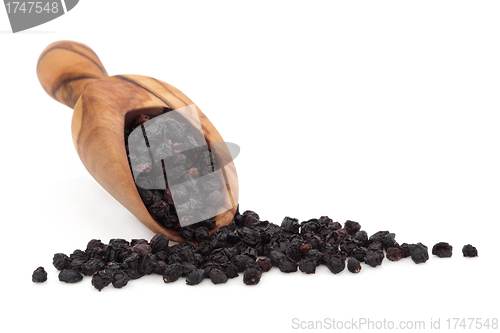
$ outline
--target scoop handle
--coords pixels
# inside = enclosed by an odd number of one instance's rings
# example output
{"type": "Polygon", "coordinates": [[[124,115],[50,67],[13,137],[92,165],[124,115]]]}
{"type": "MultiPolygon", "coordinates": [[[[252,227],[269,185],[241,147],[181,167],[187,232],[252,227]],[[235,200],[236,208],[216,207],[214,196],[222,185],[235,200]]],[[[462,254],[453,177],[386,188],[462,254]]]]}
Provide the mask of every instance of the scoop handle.
{"type": "Polygon", "coordinates": [[[73,109],[80,96],[88,85],[97,80],[107,77],[108,75],[101,61],[93,50],[84,44],[72,41],[58,41],[51,44],[43,51],[39,57],[37,65],[37,76],[43,88],[51,97],[73,109]]]}

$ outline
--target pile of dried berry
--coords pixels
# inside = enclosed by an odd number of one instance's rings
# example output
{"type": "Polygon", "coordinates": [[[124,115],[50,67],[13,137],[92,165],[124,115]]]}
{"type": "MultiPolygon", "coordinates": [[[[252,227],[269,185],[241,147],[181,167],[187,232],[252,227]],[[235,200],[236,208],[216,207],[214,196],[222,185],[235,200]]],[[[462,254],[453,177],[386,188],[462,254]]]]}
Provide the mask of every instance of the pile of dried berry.
{"type": "Polygon", "coordinates": [[[161,115],[155,117],[147,114],[140,114],[125,130],[125,146],[130,165],[134,175],[139,175],[135,178],[136,186],[141,198],[153,219],[154,219],[166,228],[178,231],[184,239],[189,240],[193,239],[195,230],[204,227],[197,232],[208,236],[208,231],[216,226],[210,220],[217,215],[217,208],[224,204],[223,184],[215,172],[217,168],[217,162],[215,157],[209,149],[203,135],[188,122],[179,115],[176,119],[163,117],[168,114],[176,114],[166,107],[161,115]],[[143,125],[148,121],[148,127],[143,125]]]}
{"type": "MultiPolygon", "coordinates": [[[[111,283],[116,289],[125,286],[129,281],[151,274],[162,275],[165,283],[171,283],[185,276],[187,285],[196,285],[206,278],[211,280],[215,284],[221,284],[243,273],[243,282],[248,285],[258,284],[263,273],[269,271],[273,266],[286,273],[300,271],[309,274],[314,273],[319,265],[325,265],[332,273],[337,274],[344,270],[346,265],[349,272],[358,273],[361,269],[361,261],[372,267],[380,266],[384,258],[394,261],[409,257],[416,263],[423,263],[429,259],[427,247],[421,243],[413,244],[404,243],[400,245],[395,239],[395,234],[387,231],[379,231],[369,237],[357,222],[347,220],[343,226],[325,216],[299,223],[297,219],[285,217],[280,226],[266,221],[261,221],[258,214],[252,211],[246,211],[242,214],[237,213],[230,224],[221,228],[210,236],[206,233],[195,232],[193,238],[196,242],[186,241],[169,247],[169,237],[159,234],[155,235],[149,242],[144,239],[135,239],[130,242],[122,239],[111,239],[108,245],[94,239],[89,242],[85,251],[75,250],[70,256],[60,253],[54,254],[53,265],[60,271],[58,280],[69,283],[80,282],[84,275],[92,277],[92,285],[100,291],[111,283]]],[[[431,252],[439,257],[451,257],[452,247],[447,243],[437,243],[431,252]]],[[[44,282],[48,274],[40,266],[33,274],[33,282],[44,282]]],[[[477,257],[477,251],[471,244],[463,247],[463,255],[469,257],[477,257]]]]}

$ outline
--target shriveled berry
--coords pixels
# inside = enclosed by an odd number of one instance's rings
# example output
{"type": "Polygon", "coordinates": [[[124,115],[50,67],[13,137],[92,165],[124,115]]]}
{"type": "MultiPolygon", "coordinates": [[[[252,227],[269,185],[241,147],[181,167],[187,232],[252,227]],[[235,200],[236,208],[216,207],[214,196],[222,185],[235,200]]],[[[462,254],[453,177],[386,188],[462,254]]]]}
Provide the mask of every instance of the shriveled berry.
{"type": "Polygon", "coordinates": [[[201,283],[205,276],[205,271],[202,269],[196,269],[192,271],[187,275],[186,282],[187,285],[196,285],[200,283],[201,283]]]}
{"type": "Polygon", "coordinates": [[[265,258],[261,258],[257,259],[256,264],[261,270],[263,272],[268,272],[272,267],[272,263],[270,258],[268,257],[263,257],[265,258]]]}
{"type": "Polygon", "coordinates": [[[97,239],[93,239],[88,242],[87,247],[85,251],[85,252],[89,253],[96,248],[103,248],[104,246],[104,244],[100,241],[102,240],[97,239]]]}
{"type": "Polygon", "coordinates": [[[367,249],[369,251],[383,251],[383,246],[381,242],[377,241],[375,241],[370,244],[367,249]]]}
{"type": "Polygon", "coordinates": [[[383,237],[381,242],[383,246],[383,248],[387,250],[390,247],[397,247],[400,245],[396,242],[395,237],[395,233],[389,233],[383,237]]]}
{"type": "Polygon", "coordinates": [[[182,236],[184,240],[189,241],[193,240],[194,236],[194,230],[192,226],[184,226],[186,227],[181,227],[179,231],[180,235],[182,236]]]}
{"type": "Polygon", "coordinates": [[[370,243],[375,242],[382,242],[383,238],[388,234],[389,234],[389,231],[381,231],[377,232],[371,236],[370,236],[368,240],[370,243]]]}
{"type": "Polygon", "coordinates": [[[208,240],[210,237],[209,233],[209,229],[205,227],[199,227],[195,230],[194,234],[194,238],[198,241],[208,240]]]}
{"type": "Polygon", "coordinates": [[[165,283],[169,283],[177,281],[182,275],[183,271],[183,269],[182,264],[178,263],[174,263],[166,266],[165,270],[163,274],[163,279],[165,283]]]}
{"type": "Polygon", "coordinates": [[[299,262],[299,270],[304,273],[309,274],[314,274],[316,270],[317,264],[314,260],[310,259],[304,259],[299,262]]]}
{"type": "Polygon", "coordinates": [[[355,246],[351,251],[351,256],[361,262],[363,262],[367,252],[367,248],[358,246],[355,246]]]}
{"type": "Polygon", "coordinates": [[[360,272],[361,268],[361,264],[360,263],[357,259],[353,258],[349,258],[347,265],[348,270],[352,273],[356,273],[360,272]]]}
{"type": "Polygon", "coordinates": [[[383,251],[371,250],[367,252],[365,256],[364,261],[368,266],[375,267],[381,265],[384,258],[384,254],[383,251]]]}
{"type": "Polygon", "coordinates": [[[324,258],[324,263],[327,267],[332,273],[337,274],[344,270],[345,266],[345,261],[340,257],[335,255],[331,255],[324,258]]]}
{"type": "Polygon", "coordinates": [[[84,263],[81,267],[81,271],[84,275],[89,276],[91,276],[98,271],[104,269],[105,265],[103,261],[97,258],[94,258],[84,263]]]}
{"type": "Polygon", "coordinates": [[[64,269],[59,273],[58,277],[61,282],[71,283],[75,283],[81,281],[83,278],[83,274],[74,270],[70,269],[64,269]]]}
{"type": "Polygon", "coordinates": [[[238,276],[239,276],[238,267],[231,263],[223,263],[225,264],[221,264],[221,268],[224,272],[228,278],[234,278],[238,276]]]}
{"type": "Polygon", "coordinates": [[[254,259],[246,255],[237,255],[231,259],[231,262],[237,267],[239,272],[244,272],[245,268],[246,269],[255,263],[254,259]]]}
{"type": "Polygon", "coordinates": [[[247,285],[255,285],[259,283],[262,275],[262,273],[259,269],[255,268],[249,268],[245,270],[243,278],[243,282],[247,285]]]}
{"type": "Polygon", "coordinates": [[[273,266],[277,267],[281,261],[285,259],[285,257],[286,257],[284,253],[277,249],[271,251],[269,256],[271,260],[273,266]]]}
{"type": "Polygon", "coordinates": [[[145,256],[148,254],[152,253],[152,249],[150,245],[146,242],[147,243],[141,243],[143,242],[136,244],[130,249],[134,252],[140,255],[141,256],[145,256]]]}
{"type": "Polygon", "coordinates": [[[361,225],[357,222],[349,220],[347,220],[344,225],[344,227],[348,234],[353,235],[361,229],[361,225]]]}
{"type": "Polygon", "coordinates": [[[296,272],[298,267],[297,263],[291,259],[287,257],[286,257],[282,260],[281,260],[278,266],[281,272],[288,273],[292,272],[296,272]]]}
{"type": "Polygon", "coordinates": [[[193,263],[189,262],[186,262],[182,263],[182,275],[183,277],[187,277],[192,271],[197,269],[197,268],[193,263]]]}
{"type": "Polygon", "coordinates": [[[127,273],[122,270],[117,270],[112,273],[112,283],[113,287],[117,288],[121,288],[127,285],[127,284],[130,280],[130,278],[127,273]]]}
{"type": "Polygon", "coordinates": [[[411,253],[410,248],[410,244],[406,243],[404,243],[399,246],[399,247],[403,252],[403,258],[411,257],[410,256],[411,253]]]}
{"type": "Polygon", "coordinates": [[[464,257],[476,257],[478,256],[478,252],[476,248],[473,246],[469,244],[468,244],[463,247],[462,252],[464,257]]]}
{"type": "Polygon", "coordinates": [[[228,278],[225,273],[221,270],[217,268],[212,268],[214,269],[211,269],[208,277],[209,277],[213,284],[219,284],[226,283],[228,280],[228,278]]]}
{"type": "Polygon", "coordinates": [[[92,276],[92,278],[91,282],[94,287],[100,291],[107,286],[112,282],[112,274],[110,271],[106,270],[102,270],[97,272],[92,276]]]}
{"type": "Polygon", "coordinates": [[[398,261],[403,257],[404,253],[401,249],[394,247],[389,247],[387,250],[386,256],[388,260],[393,261],[398,261]]]}
{"type": "Polygon", "coordinates": [[[410,255],[412,260],[416,263],[423,263],[427,261],[429,259],[428,250],[427,246],[426,246],[419,242],[420,243],[410,245],[410,255]]]}
{"type": "Polygon", "coordinates": [[[46,281],[47,279],[47,273],[44,268],[44,267],[39,266],[36,270],[35,269],[32,275],[32,281],[37,283],[41,283],[46,281]]]}
{"type": "Polygon", "coordinates": [[[364,244],[368,241],[368,237],[367,232],[363,230],[359,230],[359,231],[355,233],[353,238],[358,241],[364,244]]]}
{"type": "Polygon", "coordinates": [[[435,244],[432,249],[432,254],[437,256],[441,258],[444,258],[451,257],[453,248],[449,243],[444,242],[440,242],[436,244],[435,244]]]}
{"type": "Polygon", "coordinates": [[[308,243],[305,243],[301,244],[299,249],[301,253],[302,256],[305,256],[309,251],[313,249],[312,245],[308,243]]]}
{"type": "Polygon", "coordinates": [[[254,230],[247,227],[244,227],[238,230],[238,234],[244,242],[251,246],[254,246],[258,244],[260,240],[260,234],[259,232],[254,230]]]}
{"type": "Polygon", "coordinates": [[[241,216],[241,227],[249,227],[253,224],[259,222],[260,217],[259,216],[256,212],[250,210],[246,210],[241,216]]]}
{"type": "Polygon", "coordinates": [[[309,259],[315,262],[317,266],[321,261],[322,259],[322,255],[320,251],[316,249],[312,249],[305,255],[305,259],[309,259]]]}
{"type": "Polygon", "coordinates": [[[281,226],[283,230],[294,233],[298,233],[300,226],[298,219],[293,218],[289,217],[285,217],[282,222],[281,226]]]}
{"type": "Polygon", "coordinates": [[[150,244],[150,245],[152,249],[152,253],[158,253],[156,252],[168,250],[169,244],[169,240],[168,236],[158,233],[151,239],[150,244]]]}
{"type": "Polygon", "coordinates": [[[68,268],[68,267],[70,263],[70,259],[66,254],[60,253],[55,253],[53,259],[53,264],[56,269],[60,271],[64,269],[68,268]]]}

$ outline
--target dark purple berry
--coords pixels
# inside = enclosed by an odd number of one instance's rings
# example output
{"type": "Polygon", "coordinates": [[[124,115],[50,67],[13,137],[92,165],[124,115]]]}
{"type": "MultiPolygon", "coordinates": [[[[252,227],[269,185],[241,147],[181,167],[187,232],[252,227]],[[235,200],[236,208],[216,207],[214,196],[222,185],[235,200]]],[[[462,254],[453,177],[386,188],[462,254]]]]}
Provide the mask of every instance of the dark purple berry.
{"type": "Polygon", "coordinates": [[[205,276],[205,271],[202,269],[195,269],[192,271],[187,275],[186,282],[187,285],[196,285],[200,283],[201,283],[205,276]]]}
{"type": "Polygon", "coordinates": [[[345,266],[345,262],[341,257],[334,255],[330,256],[328,256],[324,259],[324,263],[327,267],[332,273],[337,274],[344,270],[345,266]]]}
{"type": "Polygon", "coordinates": [[[41,283],[46,281],[47,279],[47,273],[44,268],[44,267],[39,266],[36,270],[35,269],[32,275],[32,281],[37,283],[41,283]]]}
{"type": "Polygon", "coordinates": [[[410,255],[412,260],[416,263],[423,263],[427,261],[429,259],[428,250],[427,246],[426,246],[419,242],[420,243],[410,245],[410,255]]]}
{"type": "Polygon", "coordinates": [[[249,269],[245,270],[243,278],[243,282],[247,285],[255,285],[259,283],[262,275],[262,273],[259,269],[255,268],[247,268],[249,269]]]}
{"type": "Polygon", "coordinates": [[[394,247],[389,247],[387,250],[386,256],[388,260],[393,261],[398,261],[403,258],[404,253],[401,249],[394,247]]]}
{"type": "Polygon", "coordinates": [[[435,244],[432,249],[432,254],[437,256],[441,258],[447,258],[452,256],[452,253],[453,247],[449,244],[445,242],[440,242],[436,244],[435,244]]]}
{"type": "Polygon", "coordinates": [[[347,263],[347,267],[350,273],[359,273],[361,269],[361,265],[359,261],[357,259],[353,258],[349,258],[348,262],[347,263]]]}
{"type": "Polygon", "coordinates": [[[298,219],[287,217],[285,217],[282,222],[281,226],[283,230],[293,233],[298,233],[300,226],[298,219]]]}
{"type": "Polygon", "coordinates": [[[227,282],[228,280],[228,278],[225,273],[221,270],[217,268],[212,268],[214,269],[211,269],[209,274],[208,275],[209,279],[211,280],[213,284],[222,284],[227,282]]]}
{"type": "Polygon", "coordinates": [[[478,256],[478,252],[476,248],[473,246],[469,244],[468,244],[463,247],[462,252],[464,257],[476,257],[478,256]]]}
{"type": "Polygon", "coordinates": [[[75,283],[81,281],[83,278],[83,274],[74,270],[70,269],[64,269],[59,273],[58,277],[61,282],[71,283],[75,283]]]}
{"type": "Polygon", "coordinates": [[[127,284],[130,280],[130,278],[127,273],[122,270],[117,270],[112,273],[112,283],[113,287],[117,288],[121,288],[127,285],[127,284]]]}
{"type": "Polygon", "coordinates": [[[304,259],[299,262],[299,270],[304,273],[309,274],[314,274],[316,270],[317,264],[314,260],[310,259],[304,259]]]}
{"type": "Polygon", "coordinates": [[[347,220],[344,225],[344,227],[348,234],[353,235],[357,233],[361,228],[360,224],[357,222],[349,220],[347,220]]]}
{"type": "Polygon", "coordinates": [[[66,255],[62,253],[55,253],[53,259],[53,264],[56,269],[60,271],[61,271],[64,269],[68,268],[68,267],[70,263],[70,258],[66,255]]]}
{"type": "Polygon", "coordinates": [[[178,263],[174,263],[166,266],[166,267],[163,274],[163,279],[165,283],[169,283],[177,281],[182,275],[183,271],[182,264],[178,263]]]}
{"type": "Polygon", "coordinates": [[[291,259],[287,257],[285,257],[278,265],[279,270],[282,272],[287,273],[296,272],[298,267],[297,263],[291,259]]]}
{"type": "Polygon", "coordinates": [[[263,272],[268,272],[272,267],[272,263],[270,258],[266,257],[262,258],[257,259],[256,264],[260,269],[263,272]]]}
{"type": "Polygon", "coordinates": [[[384,254],[382,250],[371,250],[367,251],[365,256],[364,261],[368,266],[375,267],[381,265],[384,258],[384,254]]]}
{"type": "Polygon", "coordinates": [[[112,282],[112,275],[110,271],[106,270],[102,270],[97,272],[92,276],[92,278],[91,282],[94,287],[100,291],[107,286],[112,282]]]}

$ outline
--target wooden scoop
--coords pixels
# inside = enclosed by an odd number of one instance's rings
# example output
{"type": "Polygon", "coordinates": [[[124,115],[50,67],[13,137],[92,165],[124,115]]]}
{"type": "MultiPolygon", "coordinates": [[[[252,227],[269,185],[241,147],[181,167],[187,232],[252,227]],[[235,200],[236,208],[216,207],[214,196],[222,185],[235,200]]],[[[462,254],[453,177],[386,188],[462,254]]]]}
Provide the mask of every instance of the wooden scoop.
{"type": "MultiPolygon", "coordinates": [[[[136,187],[125,150],[124,128],[132,122],[142,113],[157,115],[162,113],[165,107],[174,110],[194,104],[187,96],[173,86],[153,78],[136,75],[123,75],[109,76],[95,52],[84,44],[71,41],[58,41],[48,46],[39,57],[37,67],[37,74],[40,82],[45,91],[56,100],[74,109],[72,121],[72,137],[77,152],[87,170],[99,184],[153,232],[165,234],[173,241],[182,243],[183,239],[178,232],[166,228],[152,218],[141,199],[136,187]]],[[[212,232],[231,222],[237,209],[239,188],[236,171],[228,147],[217,152],[216,157],[221,168],[222,180],[228,191],[224,204],[217,210],[216,227],[212,232]]],[[[200,109],[195,106],[204,135],[209,147],[211,142],[224,142],[218,131],[200,109]]],[[[196,120],[186,119],[192,124],[196,120]]]]}

